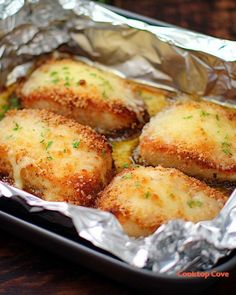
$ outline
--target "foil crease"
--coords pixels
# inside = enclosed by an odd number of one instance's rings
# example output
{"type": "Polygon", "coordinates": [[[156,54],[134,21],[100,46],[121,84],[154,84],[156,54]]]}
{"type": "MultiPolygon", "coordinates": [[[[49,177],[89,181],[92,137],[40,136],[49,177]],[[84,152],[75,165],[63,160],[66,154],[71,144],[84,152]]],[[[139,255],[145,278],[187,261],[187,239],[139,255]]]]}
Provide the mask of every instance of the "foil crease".
{"type": "MultiPolygon", "coordinates": [[[[201,96],[220,103],[235,106],[236,94],[236,42],[219,39],[188,31],[183,29],[149,25],[143,22],[119,16],[111,11],[90,1],[70,0],[47,1],[37,0],[9,0],[0,2],[0,68],[1,72],[0,87],[12,83],[18,78],[25,75],[31,66],[33,60],[38,56],[52,52],[56,49],[61,52],[72,53],[115,71],[124,77],[167,89],[201,96]]],[[[115,255],[124,261],[139,268],[144,268],[160,273],[173,274],[181,270],[207,270],[214,266],[220,258],[227,256],[236,246],[236,192],[234,192],[216,219],[210,221],[200,222],[196,224],[179,220],[175,220],[163,225],[152,235],[146,238],[134,239],[129,237],[124,233],[120,224],[112,214],[93,209],[75,206],[59,202],[47,202],[29,194],[0,182],[0,198],[11,198],[20,203],[30,212],[57,212],[71,219],[80,236],[98,247],[115,255]]],[[[61,222],[60,217],[53,219],[48,217],[49,222],[61,222]]]]}
{"type": "Polygon", "coordinates": [[[191,94],[204,96],[222,103],[235,103],[236,91],[236,42],[214,38],[182,29],[159,26],[152,26],[140,21],[130,19],[120,16],[105,8],[92,2],[83,0],[59,0],[51,1],[31,0],[25,1],[16,0],[0,2],[0,57],[1,77],[0,86],[5,84],[9,73],[16,66],[29,61],[44,53],[48,53],[59,47],[63,51],[83,56],[119,72],[127,78],[157,86],[170,90],[181,91],[191,94]]]}
{"type": "MultiPolygon", "coordinates": [[[[212,268],[221,258],[230,254],[232,250],[236,248],[236,189],[218,216],[213,221],[203,221],[196,224],[179,220],[174,220],[163,225],[153,234],[145,238],[134,239],[125,234],[121,226],[115,216],[108,212],[105,212],[95,209],[76,206],[61,202],[48,202],[8,185],[0,182],[0,198],[13,198],[26,208],[31,212],[54,211],[59,213],[71,219],[77,231],[79,236],[89,241],[98,247],[116,256],[126,262],[136,267],[148,269],[154,272],[163,273],[170,275],[180,271],[191,271],[198,270],[204,271],[212,268]]],[[[49,222],[54,222],[61,223],[60,218],[55,219],[47,218],[49,222]]]]}

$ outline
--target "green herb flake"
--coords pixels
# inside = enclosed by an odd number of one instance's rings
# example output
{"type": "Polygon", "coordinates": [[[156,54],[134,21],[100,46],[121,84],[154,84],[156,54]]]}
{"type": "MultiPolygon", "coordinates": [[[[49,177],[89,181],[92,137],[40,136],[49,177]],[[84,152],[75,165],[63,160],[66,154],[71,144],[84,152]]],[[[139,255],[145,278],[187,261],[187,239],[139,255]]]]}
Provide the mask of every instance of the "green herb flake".
{"type": "Polygon", "coordinates": [[[57,78],[56,78],[51,81],[53,84],[57,84],[60,80],[57,78]]]}
{"type": "Polygon", "coordinates": [[[187,203],[190,208],[202,207],[203,204],[204,203],[198,200],[189,200],[187,203]]]}
{"type": "Polygon", "coordinates": [[[129,173],[128,173],[124,175],[123,174],[122,179],[126,179],[124,180],[128,179],[131,179],[132,177],[133,176],[129,173]]]}
{"type": "Polygon", "coordinates": [[[47,150],[52,146],[53,142],[54,141],[49,141],[46,146],[46,150],[47,150]]]}
{"type": "Polygon", "coordinates": [[[2,111],[0,113],[0,120],[4,117],[5,113],[9,110],[9,106],[8,105],[4,105],[1,107],[2,111]]]}
{"type": "Polygon", "coordinates": [[[69,87],[70,86],[70,82],[68,81],[67,80],[64,84],[64,86],[69,87]]]}
{"type": "Polygon", "coordinates": [[[50,161],[54,159],[50,156],[49,156],[46,158],[50,161]]]}
{"type": "Polygon", "coordinates": [[[183,117],[183,119],[190,119],[194,117],[191,115],[183,117]]]}
{"type": "Polygon", "coordinates": [[[224,141],[229,141],[229,135],[227,135],[229,134],[225,135],[224,139],[226,140],[224,141]]]}
{"type": "Polygon", "coordinates": [[[106,149],[103,149],[102,152],[102,157],[105,157],[106,153],[106,149]]]}
{"type": "Polygon", "coordinates": [[[12,130],[14,131],[18,131],[23,128],[16,122],[14,122],[15,126],[12,130]]]}
{"type": "Polygon", "coordinates": [[[108,97],[107,93],[106,93],[104,90],[102,94],[103,98],[107,99],[108,97]]]}
{"type": "Polygon", "coordinates": [[[228,148],[232,145],[230,143],[226,142],[222,142],[222,147],[224,147],[228,148]]]}
{"type": "Polygon", "coordinates": [[[202,117],[206,117],[210,115],[211,114],[203,110],[201,110],[201,112],[200,116],[202,117]]]}
{"type": "Polygon", "coordinates": [[[4,105],[0,108],[2,108],[2,110],[4,113],[8,111],[10,107],[8,105],[4,105]]]}
{"type": "Polygon", "coordinates": [[[226,155],[231,156],[232,156],[232,152],[230,151],[231,145],[231,143],[226,142],[222,142],[221,145],[222,150],[226,155]]]}
{"type": "Polygon", "coordinates": [[[72,144],[73,148],[77,149],[79,147],[80,143],[80,141],[74,141],[72,144]]]}
{"type": "Polygon", "coordinates": [[[112,149],[115,149],[117,147],[117,143],[115,142],[111,142],[112,149]]]}
{"type": "Polygon", "coordinates": [[[52,71],[50,74],[51,77],[53,77],[57,75],[59,73],[55,71],[52,71]]]}
{"type": "Polygon", "coordinates": [[[9,108],[12,109],[19,109],[20,107],[20,102],[18,98],[16,97],[10,97],[9,100],[9,108]]]}
{"type": "Polygon", "coordinates": [[[7,140],[13,137],[13,135],[10,135],[4,138],[7,140]]]}
{"type": "Polygon", "coordinates": [[[95,73],[90,73],[90,76],[95,77],[97,77],[97,74],[95,73]]]}
{"type": "Polygon", "coordinates": [[[151,196],[151,193],[149,191],[144,194],[144,198],[147,199],[151,196]]]}
{"type": "Polygon", "coordinates": [[[40,143],[44,143],[45,141],[43,138],[40,142],[40,143]]]}
{"type": "Polygon", "coordinates": [[[220,118],[218,114],[215,115],[217,121],[220,121],[220,118]]]}
{"type": "Polygon", "coordinates": [[[222,150],[226,155],[231,156],[232,156],[232,154],[230,150],[228,149],[224,149],[226,148],[222,149],[222,150]]]}
{"type": "Polygon", "coordinates": [[[129,164],[127,163],[126,163],[122,165],[122,168],[129,168],[129,164]]]}

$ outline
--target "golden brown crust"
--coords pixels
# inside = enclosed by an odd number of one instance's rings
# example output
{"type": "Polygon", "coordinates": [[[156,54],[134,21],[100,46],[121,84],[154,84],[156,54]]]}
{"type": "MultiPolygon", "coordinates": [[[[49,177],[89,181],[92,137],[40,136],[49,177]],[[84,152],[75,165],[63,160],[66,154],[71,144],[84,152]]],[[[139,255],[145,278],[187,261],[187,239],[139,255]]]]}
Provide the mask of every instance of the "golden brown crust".
{"type": "Polygon", "coordinates": [[[162,224],[169,220],[179,218],[196,222],[214,218],[224,204],[227,199],[222,193],[209,187],[204,183],[185,175],[181,172],[173,168],[153,167],[140,167],[139,168],[127,169],[118,174],[100,195],[97,201],[97,207],[112,213],[116,216],[128,234],[132,236],[145,236],[152,233],[162,224]]]}
{"type": "Polygon", "coordinates": [[[111,149],[104,137],[94,132],[90,127],[82,126],[74,121],[44,110],[23,110],[19,111],[9,111],[6,116],[0,123],[0,174],[13,178],[16,186],[26,190],[39,196],[44,199],[54,201],[66,201],[81,205],[92,206],[98,192],[102,190],[112,177],[112,166],[111,149]]]}
{"type": "MultiPolygon", "coordinates": [[[[114,136],[118,131],[119,134],[128,130],[128,133],[136,132],[141,129],[148,119],[148,113],[142,101],[135,98],[135,94],[132,89],[126,81],[109,73],[109,74],[71,59],[63,59],[61,60],[50,60],[39,67],[18,89],[17,94],[21,99],[23,107],[28,108],[42,108],[50,110],[74,119],[80,123],[91,126],[102,133],[114,136]],[[81,68],[81,72],[86,68],[85,78],[80,80],[76,83],[68,82],[64,83],[68,77],[59,77],[56,84],[51,82],[56,80],[50,80],[50,72],[55,73],[58,71],[53,70],[55,66],[61,72],[64,64],[69,68],[71,67],[77,70],[81,68]],[[43,75],[45,82],[41,83],[39,87],[32,87],[33,83],[38,84],[38,75],[43,75]],[[95,73],[89,73],[98,76],[97,81],[87,73],[86,71],[96,71],[95,73]],[[114,93],[112,91],[118,84],[119,86],[114,93]],[[47,73],[48,79],[44,78],[47,73]],[[103,97],[106,90],[108,94],[105,93],[105,98],[103,97]],[[100,82],[101,78],[104,84],[100,82]]],[[[70,74],[71,80],[77,77],[75,74],[70,74]]]]}
{"type": "Polygon", "coordinates": [[[236,182],[236,155],[235,144],[236,134],[235,130],[236,126],[236,118],[235,113],[223,107],[204,102],[189,102],[182,104],[176,104],[156,116],[144,129],[140,139],[139,150],[141,161],[146,164],[155,166],[160,164],[166,167],[175,167],[190,175],[205,179],[209,181],[227,181],[236,182]]]}

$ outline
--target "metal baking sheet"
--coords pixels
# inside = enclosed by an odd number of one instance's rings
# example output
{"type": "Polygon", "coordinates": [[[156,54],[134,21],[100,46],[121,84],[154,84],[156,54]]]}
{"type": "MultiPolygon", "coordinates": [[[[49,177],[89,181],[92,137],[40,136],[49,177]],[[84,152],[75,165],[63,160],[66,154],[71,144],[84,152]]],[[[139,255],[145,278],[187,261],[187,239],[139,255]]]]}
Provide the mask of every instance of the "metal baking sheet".
{"type": "MultiPolygon", "coordinates": [[[[34,243],[36,241],[37,245],[41,246],[47,249],[57,253],[75,262],[83,265],[121,282],[125,283],[133,287],[142,288],[150,290],[163,290],[166,292],[169,287],[172,291],[177,286],[181,286],[186,289],[193,288],[196,284],[198,291],[203,288],[214,282],[213,278],[208,280],[192,278],[180,278],[174,275],[155,274],[143,269],[137,269],[123,262],[104,251],[98,249],[88,242],[78,238],[74,233],[73,225],[68,223],[68,228],[61,228],[57,225],[52,227],[52,224],[44,222],[37,214],[32,218],[32,214],[27,216],[27,212],[22,212],[22,208],[15,208],[11,202],[7,204],[0,203],[1,210],[0,213],[0,227],[6,229],[10,232],[34,243]]],[[[165,26],[170,26],[170,25],[147,18],[115,8],[109,7],[113,11],[127,17],[144,21],[150,24],[165,26]]],[[[236,266],[236,255],[231,255],[218,266],[214,268],[217,271],[227,271],[236,266]]]]}
{"type": "MultiPolygon", "coordinates": [[[[0,200],[0,228],[17,236],[45,249],[61,256],[78,264],[90,269],[119,282],[140,290],[140,289],[151,292],[169,292],[174,291],[176,287],[181,288],[182,291],[189,291],[194,289],[198,293],[218,280],[217,279],[191,278],[181,278],[174,275],[156,274],[144,269],[139,269],[126,264],[110,254],[95,247],[90,243],[78,238],[72,225],[68,223],[67,228],[49,223],[46,223],[40,214],[35,213],[34,217],[23,208],[10,199],[6,201],[0,200]]],[[[236,266],[236,255],[233,255],[214,268],[215,271],[228,271],[236,266]]]]}

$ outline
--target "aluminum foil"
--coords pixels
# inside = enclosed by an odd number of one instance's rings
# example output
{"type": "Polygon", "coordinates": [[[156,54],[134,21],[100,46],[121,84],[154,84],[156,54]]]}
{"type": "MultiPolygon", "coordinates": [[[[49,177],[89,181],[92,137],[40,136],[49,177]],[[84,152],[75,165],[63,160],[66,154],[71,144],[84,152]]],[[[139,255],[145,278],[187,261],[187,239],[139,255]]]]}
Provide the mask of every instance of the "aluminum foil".
{"type": "MultiPolygon", "coordinates": [[[[213,221],[205,221],[195,224],[191,222],[185,222],[181,220],[174,220],[163,225],[153,234],[145,238],[134,239],[126,235],[113,214],[95,209],[76,206],[61,202],[47,202],[27,193],[0,182],[0,198],[14,198],[15,202],[19,202],[30,212],[55,211],[60,213],[65,216],[70,217],[80,237],[81,237],[91,242],[96,246],[113,254],[128,263],[139,268],[145,268],[155,272],[170,274],[174,274],[179,271],[188,270],[207,270],[214,266],[220,258],[227,256],[232,250],[236,248],[236,189],[218,216],[213,221]]],[[[53,220],[47,216],[48,222],[61,223],[60,218],[53,220]]]]}
{"type": "MultiPolygon", "coordinates": [[[[0,86],[12,83],[18,78],[25,75],[29,69],[35,57],[57,50],[74,54],[88,59],[94,63],[105,66],[125,77],[171,90],[200,95],[223,104],[235,105],[236,95],[236,42],[219,39],[187,31],[183,29],[151,26],[143,22],[125,18],[114,13],[107,9],[92,2],[75,0],[46,1],[38,0],[8,0],[0,2],[0,65],[1,73],[0,86]]],[[[216,219],[195,224],[178,220],[172,221],[162,226],[152,235],[146,238],[134,239],[127,236],[114,216],[109,213],[59,202],[47,202],[0,182],[0,198],[12,198],[26,207],[29,212],[39,212],[46,210],[60,213],[70,218],[81,237],[90,241],[95,245],[110,252],[128,263],[140,268],[146,268],[156,272],[172,274],[180,270],[206,270],[215,265],[220,258],[229,254],[236,246],[236,193],[234,193],[216,219]]],[[[60,222],[60,218],[53,220],[49,218],[49,222],[60,222]]]]}

